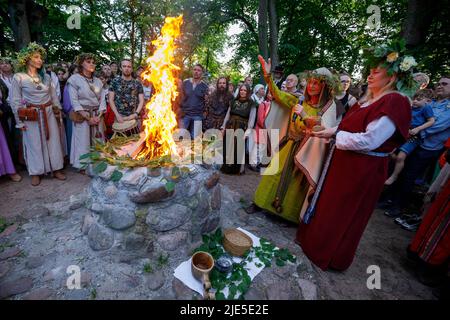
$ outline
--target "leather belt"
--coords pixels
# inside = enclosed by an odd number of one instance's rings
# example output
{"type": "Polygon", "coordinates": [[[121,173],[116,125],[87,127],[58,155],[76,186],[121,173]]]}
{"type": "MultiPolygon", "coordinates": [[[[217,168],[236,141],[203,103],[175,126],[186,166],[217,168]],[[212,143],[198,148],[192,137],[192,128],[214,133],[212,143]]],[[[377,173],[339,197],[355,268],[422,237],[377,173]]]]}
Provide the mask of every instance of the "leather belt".
{"type": "Polygon", "coordinates": [[[44,121],[44,125],[46,140],[49,140],[49,130],[47,114],[45,109],[53,104],[52,103],[51,101],[46,102],[48,103],[42,104],[27,104],[27,108],[36,108],[42,110],[43,112],[42,111],[44,121]]]}

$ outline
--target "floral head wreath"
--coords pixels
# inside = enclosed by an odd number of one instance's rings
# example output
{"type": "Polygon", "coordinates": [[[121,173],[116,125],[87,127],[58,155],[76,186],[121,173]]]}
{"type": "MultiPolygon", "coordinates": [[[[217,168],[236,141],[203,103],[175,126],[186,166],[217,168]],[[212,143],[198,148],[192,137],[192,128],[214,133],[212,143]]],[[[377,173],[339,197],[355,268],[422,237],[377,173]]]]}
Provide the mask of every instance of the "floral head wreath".
{"type": "Polygon", "coordinates": [[[368,69],[380,66],[387,69],[388,76],[392,76],[395,72],[397,75],[396,87],[398,91],[410,97],[412,97],[418,88],[418,84],[413,77],[413,70],[417,63],[413,56],[405,54],[406,50],[406,43],[404,39],[399,40],[393,40],[389,43],[380,45],[380,46],[365,49],[366,66],[368,69]]]}
{"type": "Polygon", "coordinates": [[[327,87],[331,94],[335,96],[340,94],[342,92],[342,88],[340,80],[338,75],[323,67],[311,71],[309,70],[299,74],[299,78],[308,81],[311,79],[316,79],[326,83],[327,87]]]}
{"type": "Polygon", "coordinates": [[[83,62],[84,61],[90,59],[94,59],[92,60],[97,61],[97,57],[94,54],[90,53],[82,53],[75,57],[74,63],[80,67],[83,62]]]}
{"type": "Polygon", "coordinates": [[[13,59],[12,59],[8,57],[1,57],[0,55],[0,62],[7,63],[13,65],[14,65],[14,63],[13,59]]]}
{"type": "Polygon", "coordinates": [[[33,54],[37,52],[41,55],[42,60],[45,60],[47,54],[45,49],[40,45],[35,42],[32,42],[28,44],[28,46],[23,48],[18,52],[16,60],[16,66],[17,70],[22,71],[26,69],[27,63],[30,59],[33,54]]]}

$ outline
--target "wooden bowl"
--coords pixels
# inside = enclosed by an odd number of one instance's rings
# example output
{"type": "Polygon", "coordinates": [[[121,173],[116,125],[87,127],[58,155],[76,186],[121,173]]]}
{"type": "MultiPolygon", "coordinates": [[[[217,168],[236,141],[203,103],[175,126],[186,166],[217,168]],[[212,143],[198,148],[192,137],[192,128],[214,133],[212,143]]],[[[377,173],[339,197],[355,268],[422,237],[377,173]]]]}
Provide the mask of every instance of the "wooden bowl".
{"type": "Polygon", "coordinates": [[[253,242],[251,238],[243,232],[237,229],[226,229],[224,232],[223,245],[224,249],[229,253],[234,256],[242,256],[253,246],[253,242]]]}

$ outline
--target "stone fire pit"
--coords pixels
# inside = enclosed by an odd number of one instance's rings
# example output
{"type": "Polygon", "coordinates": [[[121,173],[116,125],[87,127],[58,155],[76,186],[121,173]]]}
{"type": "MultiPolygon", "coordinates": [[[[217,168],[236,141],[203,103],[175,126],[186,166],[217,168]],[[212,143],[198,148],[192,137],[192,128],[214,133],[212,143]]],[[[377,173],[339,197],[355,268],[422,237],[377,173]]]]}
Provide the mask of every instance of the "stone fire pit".
{"type": "Polygon", "coordinates": [[[88,236],[88,242],[91,248],[96,251],[108,251],[114,253],[118,262],[147,257],[154,253],[166,252],[173,256],[186,256],[196,243],[201,242],[201,234],[213,232],[220,224],[221,189],[218,172],[199,165],[188,165],[181,168],[182,175],[175,177],[171,176],[172,168],[164,168],[152,169],[146,168],[124,169],[122,178],[115,183],[111,178],[113,173],[118,167],[110,166],[99,175],[94,175],[88,191],[87,208],[91,210],[91,214],[85,216],[82,229],[83,233],[88,236]],[[168,181],[176,182],[173,190],[168,189],[166,185],[168,181]]]}

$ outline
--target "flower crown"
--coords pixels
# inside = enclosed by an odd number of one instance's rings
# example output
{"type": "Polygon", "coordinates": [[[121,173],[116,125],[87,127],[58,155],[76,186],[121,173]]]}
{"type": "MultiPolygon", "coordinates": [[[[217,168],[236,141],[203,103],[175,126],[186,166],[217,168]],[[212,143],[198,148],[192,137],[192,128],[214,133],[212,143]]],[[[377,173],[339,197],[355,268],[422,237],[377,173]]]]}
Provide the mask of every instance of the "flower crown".
{"type": "Polygon", "coordinates": [[[16,65],[18,70],[22,70],[25,69],[28,61],[34,53],[38,52],[41,56],[42,60],[45,60],[47,54],[45,49],[40,45],[35,42],[30,42],[27,47],[22,48],[17,54],[16,61],[16,65]]]}
{"type": "Polygon", "coordinates": [[[303,72],[298,75],[299,79],[305,79],[308,81],[311,79],[316,79],[320,81],[325,82],[330,92],[334,95],[339,95],[342,91],[342,86],[338,75],[328,70],[325,71],[325,68],[320,68],[315,70],[310,71],[310,70],[303,72]]]}
{"type": "Polygon", "coordinates": [[[396,73],[397,77],[396,86],[397,90],[410,97],[412,97],[418,88],[418,84],[413,77],[413,70],[417,63],[413,56],[405,54],[406,50],[406,43],[404,39],[394,40],[387,44],[383,44],[379,46],[365,49],[366,66],[370,69],[379,66],[387,69],[387,74],[390,76],[396,73]]]}
{"type": "Polygon", "coordinates": [[[82,53],[78,55],[77,55],[74,61],[74,65],[75,64],[79,66],[83,63],[83,61],[90,59],[94,59],[92,60],[96,61],[98,60],[95,54],[89,53],[82,53]]]}

